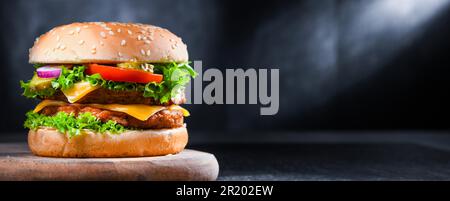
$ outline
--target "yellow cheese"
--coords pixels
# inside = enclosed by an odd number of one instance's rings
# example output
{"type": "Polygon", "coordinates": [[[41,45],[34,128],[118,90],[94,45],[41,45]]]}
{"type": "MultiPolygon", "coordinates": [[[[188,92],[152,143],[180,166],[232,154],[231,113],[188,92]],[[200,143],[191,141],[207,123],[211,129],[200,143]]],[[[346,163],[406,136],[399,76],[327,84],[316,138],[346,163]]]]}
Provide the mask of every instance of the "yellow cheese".
{"type": "Polygon", "coordinates": [[[98,108],[105,109],[113,111],[122,112],[134,117],[135,118],[144,121],[154,114],[166,108],[163,106],[153,106],[138,104],[123,105],[119,104],[105,104],[107,105],[99,104],[91,104],[89,105],[98,108]]]}
{"type": "Polygon", "coordinates": [[[67,99],[70,103],[74,103],[82,98],[91,92],[99,88],[101,86],[92,86],[89,82],[85,81],[83,82],[79,82],[74,84],[74,86],[68,89],[62,90],[62,91],[67,98],[67,99]]]}
{"type": "Polygon", "coordinates": [[[44,108],[48,106],[60,106],[68,104],[62,101],[46,100],[44,100],[42,101],[37,105],[33,111],[34,112],[36,113],[40,111],[44,108]]]}
{"type": "Polygon", "coordinates": [[[182,115],[186,117],[190,116],[190,115],[189,111],[185,109],[178,105],[171,105],[170,107],[169,105],[169,110],[182,110],[180,111],[184,114],[182,115]]]}
{"type": "MultiPolygon", "coordinates": [[[[142,121],[146,120],[153,115],[158,112],[165,109],[174,110],[181,110],[184,116],[189,116],[189,112],[185,109],[177,105],[172,105],[168,107],[162,106],[155,106],[157,105],[152,106],[140,104],[132,104],[128,105],[116,104],[87,104],[90,106],[102,109],[125,113],[133,117],[142,121]]],[[[44,108],[48,106],[59,106],[66,105],[67,103],[60,101],[48,100],[44,100],[35,107],[34,112],[39,112],[44,108]]]]}

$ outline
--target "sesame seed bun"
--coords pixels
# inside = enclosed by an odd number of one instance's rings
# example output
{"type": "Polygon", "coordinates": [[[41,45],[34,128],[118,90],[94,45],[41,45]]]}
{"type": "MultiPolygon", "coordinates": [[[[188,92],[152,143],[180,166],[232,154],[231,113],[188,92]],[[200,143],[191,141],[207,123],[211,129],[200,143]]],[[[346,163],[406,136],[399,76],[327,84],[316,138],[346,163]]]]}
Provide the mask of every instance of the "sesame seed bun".
{"type": "Polygon", "coordinates": [[[34,63],[50,64],[54,63],[60,64],[65,63],[69,64],[88,63],[111,63],[134,62],[159,63],[168,62],[183,62],[188,61],[188,57],[187,46],[183,43],[181,39],[166,29],[150,25],[129,23],[99,22],[85,22],[83,23],[75,23],[59,26],[42,35],[35,41],[34,46],[30,49],[29,62],[34,63]]]}
{"type": "Polygon", "coordinates": [[[127,131],[118,135],[110,134],[98,134],[90,131],[86,131],[82,135],[69,138],[65,135],[52,128],[43,127],[36,130],[30,130],[28,136],[28,145],[33,154],[41,156],[52,157],[129,157],[156,156],[180,153],[187,144],[188,138],[187,128],[183,127],[170,129],[159,129],[136,131],[127,131]]]}

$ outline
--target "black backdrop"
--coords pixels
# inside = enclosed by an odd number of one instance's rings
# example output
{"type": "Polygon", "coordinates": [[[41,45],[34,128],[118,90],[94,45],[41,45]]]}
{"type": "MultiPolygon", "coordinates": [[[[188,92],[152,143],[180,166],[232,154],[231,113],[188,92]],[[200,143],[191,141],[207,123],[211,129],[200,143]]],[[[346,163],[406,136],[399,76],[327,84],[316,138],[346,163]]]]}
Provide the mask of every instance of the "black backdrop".
{"type": "Polygon", "coordinates": [[[324,0],[255,2],[251,1],[149,1],[89,0],[43,0],[39,1],[25,0],[1,1],[0,57],[2,62],[0,83],[1,95],[0,131],[4,133],[11,132],[23,132],[22,124],[25,112],[33,108],[36,102],[22,97],[18,81],[31,78],[33,68],[28,62],[28,48],[32,46],[34,38],[55,26],[76,21],[114,21],[147,23],[165,27],[181,37],[188,46],[191,60],[202,60],[204,68],[280,68],[280,110],[276,116],[259,116],[259,105],[186,105],[193,115],[187,119],[189,129],[211,131],[275,131],[334,130],[443,129],[449,129],[450,95],[450,7],[446,0],[423,1],[417,0],[403,1],[389,0],[369,1],[338,1],[324,0]]]}

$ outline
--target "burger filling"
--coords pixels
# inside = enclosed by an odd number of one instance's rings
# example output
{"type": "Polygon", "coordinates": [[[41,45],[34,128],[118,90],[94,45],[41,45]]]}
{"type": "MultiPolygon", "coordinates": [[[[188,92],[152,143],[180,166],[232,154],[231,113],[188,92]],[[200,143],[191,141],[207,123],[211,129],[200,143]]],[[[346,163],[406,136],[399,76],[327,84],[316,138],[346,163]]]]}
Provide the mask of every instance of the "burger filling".
{"type": "Polygon", "coordinates": [[[43,127],[52,127],[63,133],[73,136],[82,134],[84,130],[91,130],[98,133],[104,133],[119,134],[126,130],[153,129],[167,129],[183,127],[184,116],[190,115],[187,111],[176,104],[181,104],[185,102],[184,93],[185,86],[196,73],[187,63],[160,63],[156,64],[142,63],[123,63],[119,64],[47,65],[38,65],[35,73],[32,79],[26,82],[21,81],[21,86],[24,90],[23,95],[29,98],[38,98],[43,100],[34,110],[27,113],[27,119],[24,124],[25,128],[36,129],[43,127]]]}
{"type": "MultiPolygon", "coordinates": [[[[69,102],[73,103],[96,90],[103,89],[100,94],[108,93],[115,94],[106,101],[96,103],[108,102],[134,104],[145,104],[149,103],[162,104],[168,104],[173,103],[180,104],[184,102],[184,99],[180,98],[184,92],[185,85],[189,83],[191,77],[196,77],[196,72],[186,63],[163,63],[155,64],[121,63],[123,64],[109,65],[88,64],[82,65],[39,65],[33,78],[27,82],[21,81],[21,86],[24,90],[23,95],[29,98],[51,99],[62,100],[61,95],[64,94],[69,102]],[[75,99],[71,99],[71,89],[79,85],[83,85],[83,89],[89,93],[80,93],[75,99]],[[128,95],[133,94],[132,101],[123,101],[123,97],[128,95]]],[[[91,97],[82,100],[86,102],[94,102],[91,97]]]]}
{"type": "Polygon", "coordinates": [[[41,127],[51,127],[59,130],[60,132],[69,134],[71,136],[82,134],[84,129],[88,129],[100,133],[104,133],[119,134],[125,130],[158,129],[168,129],[182,127],[184,124],[184,116],[189,116],[189,112],[183,108],[177,105],[165,106],[131,105],[109,104],[70,104],[65,102],[48,100],[43,100],[34,110],[27,113],[27,119],[24,125],[27,128],[35,130],[41,127]]]}
{"type": "Polygon", "coordinates": [[[182,111],[178,110],[174,110],[164,109],[155,113],[147,119],[142,121],[132,116],[122,112],[118,112],[79,104],[70,104],[72,105],[58,106],[52,106],[46,107],[38,113],[48,116],[54,116],[60,112],[64,112],[69,114],[73,114],[75,118],[80,114],[85,113],[89,113],[96,118],[102,122],[105,123],[111,120],[127,128],[136,129],[153,129],[172,128],[183,127],[183,115],[182,111]]]}
{"type": "MultiPolygon", "coordinates": [[[[184,93],[182,93],[178,96],[172,97],[170,101],[163,103],[161,103],[155,99],[150,97],[144,97],[141,92],[136,91],[118,90],[110,90],[103,88],[99,88],[89,93],[75,102],[77,103],[88,104],[92,103],[105,104],[134,104],[157,105],[164,105],[181,104],[185,103],[186,99],[185,98],[184,93]]],[[[59,91],[53,95],[45,99],[53,100],[69,102],[67,96],[63,92],[59,91]]]]}

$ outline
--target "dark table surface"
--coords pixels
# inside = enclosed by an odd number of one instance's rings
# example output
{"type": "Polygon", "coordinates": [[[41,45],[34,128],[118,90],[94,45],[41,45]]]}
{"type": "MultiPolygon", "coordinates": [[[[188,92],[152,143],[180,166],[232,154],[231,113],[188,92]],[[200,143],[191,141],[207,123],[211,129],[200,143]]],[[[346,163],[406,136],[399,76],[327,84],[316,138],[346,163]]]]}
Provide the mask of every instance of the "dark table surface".
{"type": "MultiPolygon", "coordinates": [[[[207,143],[195,138],[187,148],[214,153],[220,164],[219,180],[450,180],[450,135],[446,133],[414,132],[405,132],[385,133],[361,133],[343,134],[323,133],[305,134],[288,140],[290,133],[279,137],[286,140],[260,140],[232,142],[222,140],[207,143]]],[[[15,141],[4,137],[2,142],[15,141]]]]}
{"type": "Polygon", "coordinates": [[[450,180],[450,133],[442,132],[368,132],[361,133],[355,132],[350,134],[322,133],[312,133],[294,137],[289,137],[289,134],[280,135],[272,134],[284,140],[268,139],[273,143],[262,142],[254,143],[238,143],[194,144],[190,148],[206,151],[215,154],[220,164],[220,173],[219,180],[450,180]]]}
{"type": "Polygon", "coordinates": [[[220,164],[220,173],[219,180],[446,180],[450,179],[450,152],[418,145],[404,144],[283,144],[274,144],[258,145],[250,144],[228,145],[217,145],[195,146],[194,148],[215,154],[220,164]]]}

